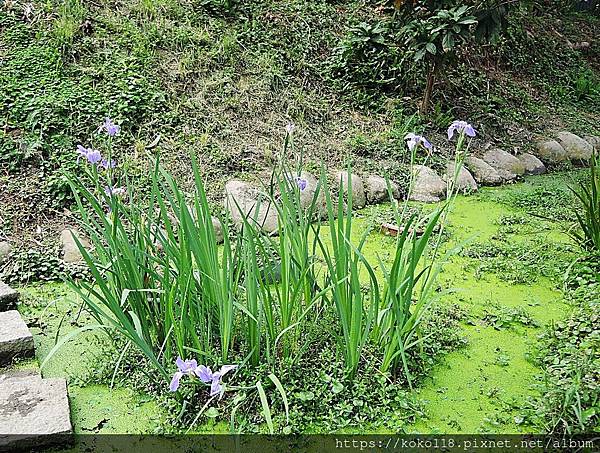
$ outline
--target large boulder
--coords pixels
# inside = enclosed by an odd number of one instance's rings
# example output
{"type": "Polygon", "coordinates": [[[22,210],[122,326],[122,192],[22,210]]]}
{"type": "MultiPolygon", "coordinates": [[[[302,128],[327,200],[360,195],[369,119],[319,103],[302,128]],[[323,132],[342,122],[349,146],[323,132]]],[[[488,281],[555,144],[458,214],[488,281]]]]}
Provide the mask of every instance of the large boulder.
{"type": "Polygon", "coordinates": [[[567,152],[558,141],[554,140],[541,140],[536,143],[533,153],[537,157],[547,164],[556,164],[567,160],[567,152]]]}
{"type": "Polygon", "coordinates": [[[465,164],[473,174],[475,180],[482,185],[500,185],[504,180],[495,169],[483,160],[476,157],[471,156],[466,158],[465,164]]]}
{"type": "Polygon", "coordinates": [[[271,205],[265,195],[260,192],[257,188],[253,187],[250,183],[238,180],[231,180],[225,184],[225,207],[231,214],[231,218],[236,226],[241,227],[244,223],[244,217],[261,227],[266,232],[271,233],[277,231],[278,227],[278,217],[276,208],[271,205]]]}
{"type": "Polygon", "coordinates": [[[1,264],[7,259],[10,254],[12,250],[12,247],[10,243],[6,241],[1,241],[0,244],[0,264],[1,264]]]}
{"type": "Polygon", "coordinates": [[[223,227],[220,220],[216,217],[212,215],[211,219],[215,234],[217,244],[223,243],[224,239],[223,227]]]}
{"type": "MultiPolygon", "coordinates": [[[[476,182],[474,178],[470,172],[463,166],[461,166],[456,179],[455,184],[456,189],[464,193],[469,192],[477,191],[478,187],[476,182]]],[[[446,181],[454,179],[456,172],[456,166],[455,162],[448,162],[446,168],[446,172],[444,176],[444,180],[446,181]]]]}
{"type": "Polygon", "coordinates": [[[445,197],[447,185],[431,168],[423,165],[415,165],[412,169],[414,179],[412,189],[410,193],[409,199],[414,201],[429,202],[438,202],[445,197]]]}
{"type": "MultiPolygon", "coordinates": [[[[355,174],[351,174],[352,205],[357,208],[363,208],[366,204],[366,195],[364,185],[361,177],[355,174]]],[[[344,193],[346,193],[349,185],[348,176],[348,171],[338,171],[336,178],[337,183],[341,186],[343,186],[344,193]]]]}
{"type": "MultiPolygon", "coordinates": [[[[368,203],[373,204],[381,203],[390,200],[387,183],[385,178],[371,174],[365,181],[366,194],[368,203]]],[[[398,185],[390,180],[389,183],[393,198],[397,199],[400,198],[400,193],[398,185]]]]}
{"type": "Polygon", "coordinates": [[[600,152],[600,137],[592,135],[586,135],[585,137],[584,135],[584,140],[590,144],[594,149],[597,153],[600,152]]]}
{"type": "Polygon", "coordinates": [[[486,162],[496,170],[500,176],[506,180],[514,180],[516,177],[525,173],[525,168],[521,161],[513,155],[499,148],[494,148],[489,150],[484,154],[483,159],[486,162]]]}
{"type": "Polygon", "coordinates": [[[580,137],[567,131],[562,131],[557,134],[557,140],[565,150],[568,159],[578,161],[586,161],[590,159],[593,151],[592,145],[580,137]]]}
{"type": "Polygon", "coordinates": [[[519,160],[524,164],[526,174],[542,174],[546,172],[546,168],[543,162],[532,154],[525,153],[519,156],[519,160]]]}
{"type": "Polygon", "coordinates": [[[67,228],[60,232],[60,239],[62,246],[63,261],[66,263],[75,263],[83,261],[84,259],[75,240],[75,237],[85,249],[89,249],[90,245],[88,241],[78,233],[75,229],[67,228]]]}
{"type": "MultiPolygon", "coordinates": [[[[224,241],[224,237],[223,226],[219,218],[215,216],[211,216],[211,221],[215,232],[216,242],[219,244],[224,241]]],[[[155,243],[162,251],[162,245],[159,244],[159,240],[160,236],[166,236],[167,232],[165,228],[161,226],[162,227],[155,227],[153,232],[155,243]]],[[[179,226],[179,218],[171,212],[167,212],[167,216],[172,227],[175,229],[179,226]]],[[[195,205],[191,203],[186,205],[188,210],[194,221],[198,221],[198,217],[195,206],[195,205]]],[[[157,215],[159,212],[157,209],[157,215]]]]}
{"type": "Polygon", "coordinates": [[[319,187],[319,180],[312,173],[302,170],[299,177],[306,182],[304,189],[300,191],[300,204],[303,209],[307,209],[311,207],[313,199],[315,204],[314,209],[315,216],[320,217],[324,216],[327,211],[326,196],[323,186],[319,187]],[[318,196],[317,193],[317,188],[318,190],[318,196]]]}

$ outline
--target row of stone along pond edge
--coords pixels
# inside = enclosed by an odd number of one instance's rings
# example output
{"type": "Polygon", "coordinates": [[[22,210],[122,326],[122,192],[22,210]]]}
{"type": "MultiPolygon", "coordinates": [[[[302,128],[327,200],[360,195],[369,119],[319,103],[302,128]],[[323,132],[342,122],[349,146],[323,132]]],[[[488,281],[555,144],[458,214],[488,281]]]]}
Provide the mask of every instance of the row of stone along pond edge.
{"type": "MultiPolygon", "coordinates": [[[[513,182],[524,175],[541,174],[562,163],[570,162],[576,165],[586,164],[590,159],[594,150],[600,153],[600,137],[591,135],[581,137],[566,131],[556,133],[553,137],[538,140],[530,153],[512,154],[497,147],[489,147],[481,152],[470,154],[459,172],[455,184],[458,190],[464,193],[476,192],[479,186],[494,186],[513,182]]],[[[262,198],[261,189],[249,182],[234,179],[226,183],[224,205],[233,223],[239,227],[243,222],[244,217],[250,216],[261,225],[265,232],[272,233],[277,231],[277,211],[266,203],[257,203],[262,198]]],[[[414,165],[412,170],[413,174],[413,186],[409,196],[409,200],[429,203],[440,202],[446,195],[448,178],[453,178],[455,173],[454,162],[448,162],[442,176],[426,165],[414,165]]],[[[386,179],[378,175],[361,176],[357,174],[352,174],[353,207],[360,209],[369,204],[377,204],[389,201],[386,179]]],[[[74,228],[67,228],[60,233],[60,240],[62,248],[62,258],[65,263],[76,263],[82,261],[82,257],[72,237],[76,234],[85,246],[87,240],[80,236],[74,228]]],[[[312,202],[318,181],[314,175],[306,171],[302,171],[300,177],[307,181],[307,187],[301,194],[301,203],[306,207],[312,202]]],[[[13,249],[8,241],[0,241],[0,265],[13,249]]],[[[223,238],[222,226],[218,218],[212,217],[217,239],[221,242],[223,238]]],[[[344,170],[333,175],[335,180],[342,183],[343,187],[348,187],[347,174],[344,170]]],[[[401,198],[399,187],[394,181],[390,181],[392,191],[394,198],[401,198]]],[[[325,202],[323,193],[316,202],[323,207],[325,202]]]]}
{"type": "MultiPolygon", "coordinates": [[[[546,173],[548,168],[567,162],[577,165],[586,164],[591,158],[594,151],[600,152],[600,137],[588,135],[582,138],[565,130],[556,134],[555,138],[539,140],[531,152],[514,155],[497,147],[491,147],[476,155],[469,155],[459,172],[455,184],[458,190],[463,193],[470,193],[478,190],[478,186],[494,186],[513,182],[524,175],[533,175],[546,173]]],[[[277,210],[261,200],[261,189],[248,182],[234,179],[226,183],[224,204],[229,213],[234,224],[239,227],[243,222],[245,217],[250,217],[260,225],[265,232],[274,233],[278,230],[277,210]]],[[[444,172],[441,176],[428,166],[415,164],[412,168],[413,186],[409,194],[409,200],[430,203],[438,202],[445,198],[448,178],[454,178],[455,173],[454,162],[448,162],[444,172]]],[[[377,204],[390,201],[386,179],[377,175],[360,176],[352,173],[351,182],[353,206],[359,209],[369,204],[377,204]]],[[[300,197],[300,201],[306,208],[312,202],[318,182],[314,175],[304,170],[299,176],[308,182],[300,197]]],[[[348,174],[344,171],[338,171],[333,175],[336,182],[344,188],[348,187],[348,174]]],[[[393,197],[400,198],[399,185],[390,180],[393,197]]],[[[220,223],[213,219],[217,235],[222,237],[220,223]]],[[[325,204],[324,195],[317,200],[318,207],[325,204]]]]}

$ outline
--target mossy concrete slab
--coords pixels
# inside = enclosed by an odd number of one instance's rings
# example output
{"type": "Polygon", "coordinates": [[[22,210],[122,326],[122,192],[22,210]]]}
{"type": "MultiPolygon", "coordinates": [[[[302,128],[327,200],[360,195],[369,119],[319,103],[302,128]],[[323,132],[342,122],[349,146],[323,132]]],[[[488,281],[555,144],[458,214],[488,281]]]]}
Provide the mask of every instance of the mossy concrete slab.
{"type": "Polygon", "coordinates": [[[16,375],[8,378],[0,384],[0,449],[22,449],[33,448],[37,449],[51,445],[63,444],[71,440],[70,435],[72,431],[67,393],[66,381],[60,378],[50,379],[42,379],[37,375],[30,375],[20,376],[16,375]]]}
{"type": "Polygon", "coordinates": [[[14,358],[31,357],[34,355],[34,344],[33,337],[18,311],[13,310],[0,313],[0,365],[5,365],[10,363],[14,358]]]}

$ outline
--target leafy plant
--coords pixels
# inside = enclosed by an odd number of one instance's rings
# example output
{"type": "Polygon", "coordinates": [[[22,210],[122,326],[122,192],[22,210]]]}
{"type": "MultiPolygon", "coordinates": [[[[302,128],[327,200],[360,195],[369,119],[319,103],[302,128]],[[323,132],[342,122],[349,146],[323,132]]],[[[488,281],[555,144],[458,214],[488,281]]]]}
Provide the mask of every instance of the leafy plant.
{"type": "Polygon", "coordinates": [[[350,28],[346,36],[333,51],[332,62],[332,70],[338,84],[342,80],[341,87],[346,91],[351,83],[363,87],[385,87],[391,84],[397,85],[397,79],[400,75],[400,53],[394,43],[393,37],[394,31],[390,29],[387,22],[381,21],[373,23],[362,22],[350,28]]]}
{"type": "Polygon", "coordinates": [[[538,327],[538,325],[524,307],[503,307],[495,304],[484,310],[483,321],[490,325],[497,330],[501,330],[510,328],[515,325],[538,327]]]}
{"type": "Polygon", "coordinates": [[[595,75],[590,69],[586,71],[581,71],[573,81],[573,88],[574,94],[577,100],[590,100],[597,96],[600,96],[600,83],[595,75]]]}
{"type": "Polygon", "coordinates": [[[584,248],[590,251],[600,251],[600,165],[596,151],[591,156],[589,175],[589,179],[580,183],[576,188],[570,188],[578,201],[578,206],[574,211],[581,231],[571,229],[570,233],[575,240],[584,248]]]}
{"type": "Polygon", "coordinates": [[[329,231],[331,239],[331,249],[318,239],[322,254],[325,260],[327,269],[326,280],[326,285],[331,288],[331,297],[340,321],[343,336],[341,343],[345,358],[346,370],[350,376],[354,376],[358,368],[361,357],[361,353],[370,336],[371,328],[377,317],[379,302],[379,286],[372,267],[362,254],[361,250],[369,233],[367,229],[363,234],[359,243],[355,245],[351,242],[352,224],[352,206],[353,208],[351,173],[348,169],[348,185],[346,189],[341,181],[336,208],[333,203],[326,185],[324,188],[326,197],[329,231]],[[361,283],[360,271],[363,266],[368,274],[368,290],[364,291],[361,283]],[[348,193],[347,200],[344,200],[344,191],[348,193]]]}
{"type": "Polygon", "coordinates": [[[400,37],[402,44],[410,49],[411,58],[416,63],[426,61],[428,69],[427,83],[421,107],[421,113],[426,113],[429,107],[432,92],[437,75],[444,67],[460,46],[468,41],[471,37],[471,27],[478,22],[472,14],[472,9],[468,6],[463,6],[446,9],[437,9],[430,13],[424,9],[425,13],[409,21],[400,31],[400,37]]]}
{"type": "Polygon", "coordinates": [[[64,52],[70,49],[73,44],[74,39],[82,24],[85,13],[85,9],[80,0],[66,0],[60,5],[57,18],[54,23],[54,38],[55,36],[57,46],[64,52]]]}
{"type": "Polygon", "coordinates": [[[420,268],[421,261],[443,211],[439,208],[426,220],[422,234],[418,238],[419,224],[415,213],[407,220],[402,218],[400,211],[396,211],[396,223],[404,226],[397,236],[394,259],[389,269],[381,260],[379,264],[384,275],[385,285],[382,297],[375,336],[384,353],[381,369],[385,372],[391,369],[397,369],[401,363],[409,383],[411,382],[406,352],[420,342],[417,338],[419,325],[433,300],[431,292],[437,269],[432,269],[433,263],[420,268]]]}
{"type": "MultiPolygon", "coordinates": [[[[82,220],[82,227],[92,246],[88,250],[75,238],[93,279],[70,281],[97,323],[72,331],[58,342],[46,359],[73,337],[86,330],[105,329],[125,339],[164,380],[168,380],[175,356],[177,369],[168,388],[177,392],[181,378],[211,385],[210,399],[198,413],[193,426],[215,396],[227,390],[251,391],[247,388],[220,383],[224,373],[247,365],[262,372],[252,387],[258,394],[269,431],[275,431],[264,384],[266,374],[278,391],[288,414],[287,396],[274,372],[287,370],[302,361],[311,350],[310,337],[304,336],[324,313],[333,320],[333,334],[343,353],[345,380],[354,381],[360,368],[378,366],[383,373],[403,374],[412,386],[411,370],[415,368],[414,346],[425,347],[421,326],[438,292],[433,290],[437,272],[439,238],[431,254],[428,249],[439,220],[442,224],[447,205],[420,222],[415,214],[406,219],[407,206],[396,208],[396,221],[403,226],[389,267],[378,257],[381,276],[376,275],[375,267],[361,252],[371,230],[367,228],[356,243],[353,237],[352,167],[348,168],[346,188],[341,180],[336,201],[331,195],[324,169],[319,181],[304,178],[300,165],[290,170],[287,152],[292,129],[288,129],[282,160],[252,208],[237,206],[242,218],[235,233],[229,226],[229,217],[213,217],[196,160],[192,156],[193,193],[187,195],[156,158],[148,156],[152,166],[150,190],[142,196],[135,194],[124,170],[112,158],[112,142],[121,129],[108,118],[101,128],[110,136],[103,140],[104,154],[93,147],[78,146],[85,177],[67,174],[82,220]],[[262,230],[263,207],[276,210],[278,238],[271,237],[262,230]],[[221,372],[214,372],[192,359],[180,359],[191,355],[201,358],[203,364],[221,363],[221,372]],[[380,362],[365,361],[364,350],[378,350],[380,362]],[[223,245],[218,245],[215,222],[222,225],[223,245]],[[323,230],[318,222],[325,214],[327,218],[323,230]]],[[[466,136],[476,134],[467,122],[455,121],[448,129],[459,134],[456,146],[457,167],[462,164],[466,136]]],[[[432,147],[424,137],[408,133],[407,144],[413,155],[419,146],[432,147]]],[[[334,382],[334,392],[343,392],[343,382],[334,382]]],[[[449,182],[449,203],[453,200],[454,185],[449,182]]],[[[392,187],[388,184],[389,197],[393,198],[392,187]]]]}

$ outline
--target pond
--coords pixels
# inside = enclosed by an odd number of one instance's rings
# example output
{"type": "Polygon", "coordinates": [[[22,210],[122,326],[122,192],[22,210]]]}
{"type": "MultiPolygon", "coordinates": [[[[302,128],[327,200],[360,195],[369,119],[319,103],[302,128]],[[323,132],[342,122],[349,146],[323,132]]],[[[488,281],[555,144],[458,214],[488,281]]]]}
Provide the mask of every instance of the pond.
{"type": "MultiPolygon", "coordinates": [[[[537,216],[542,212],[561,215],[565,199],[561,198],[571,174],[527,177],[524,182],[497,188],[483,188],[476,195],[456,197],[448,217],[448,227],[441,248],[443,252],[454,250],[444,265],[438,284],[444,291],[436,303],[455,307],[461,312],[460,331],[465,345],[441,357],[426,378],[422,379],[412,392],[423,410],[403,430],[423,433],[530,432],[536,428],[521,410],[528,398],[537,396],[536,384],[541,377],[541,369],[529,358],[537,336],[546,325],[566,317],[570,309],[560,289],[563,274],[575,257],[570,240],[559,222],[537,216]]],[[[89,330],[72,339],[49,360],[43,371],[44,377],[64,376],[69,378],[69,396],[75,433],[149,433],[162,431],[169,415],[163,404],[142,389],[129,385],[120,374],[111,387],[104,377],[97,383],[96,375],[106,376],[106,367],[114,367],[114,347],[104,333],[89,330]]],[[[65,284],[49,283],[23,286],[20,310],[28,322],[36,343],[37,361],[21,362],[18,368],[36,368],[60,338],[94,321],[81,308],[81,301],[65,284]]],[[[357,212],[354,233],[358,238],[364,228],[378,225],[390,215],[390,206],[382,205],[357,212]]],[[[386,256],[386,247],[393,251],[393,240],[373,228],[363,251],[366,257],[386,256]]],[[[196,430],[228,432],[228,424],[200,419],[196,430]]],[[[366,429],[375,432],[386,432],[387,427],[374,423],[366,429]]],[[[434,205],[421,207],[427,211],[434,205]]]]}

